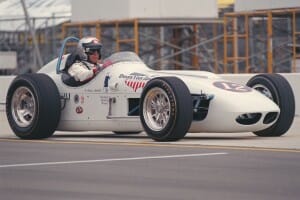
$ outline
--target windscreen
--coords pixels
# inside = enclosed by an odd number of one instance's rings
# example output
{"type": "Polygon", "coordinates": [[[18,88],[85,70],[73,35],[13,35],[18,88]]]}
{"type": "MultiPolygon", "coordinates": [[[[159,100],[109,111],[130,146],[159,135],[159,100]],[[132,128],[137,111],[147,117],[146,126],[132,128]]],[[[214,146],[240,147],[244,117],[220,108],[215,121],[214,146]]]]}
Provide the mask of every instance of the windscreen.
{"type": "Polygon", "coordinates": [[[138,56],[138,55],[133,52],[129,52],[125,51],[126,52],[119,52],[115,53],[108,57],[104,59],[103,64],[106,67],[113,64],[120,62],[139,62],[143,63],[143,62],[138,56]]]}

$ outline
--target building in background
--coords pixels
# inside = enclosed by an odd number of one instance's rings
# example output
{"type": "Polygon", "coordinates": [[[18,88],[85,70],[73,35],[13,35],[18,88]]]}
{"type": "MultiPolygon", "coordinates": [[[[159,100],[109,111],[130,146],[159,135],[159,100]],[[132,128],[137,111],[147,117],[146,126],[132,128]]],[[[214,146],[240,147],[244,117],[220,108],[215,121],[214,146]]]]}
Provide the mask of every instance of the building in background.
{"type": "MultiPolygon", "coordinates": [[[[0,49],[1,59],[10,59],[9,57],[5,58],[5,52],[15,52],[17,63],[17,68],[7,67],[12,65],[8,64],[4,66],[0,66],[0,74],[24,73],[41,66],[38,66],[36,55],[33,50],[33,39],[30,33],[29,27],[26,22],[23,8],[20,0],[2,0],[0,3],[0,49]]],[[[70,0],[24,0],[29,14],[29,19],[31,24],[34,29],[41,53],[43,63],[46,63],[54,58],[57,54],[57,49],[60,44],[61,36],[60,38],[61,24],[70,20],[71,14],[71,7],[70,0]]]]}
{"type": "Polygon", "coordinates": [[[288,0],[284,1],[278,0],[266,0],[262,1],[256,0],[236,0],[234,6],[234,13],[225,13],[224,22],[225,29],[224,30],[224,71],[232,71],[236,73],[241,71],[252,72],[299,72],[300,70],[297,64],[300,57],[299,47],[300,41],[300,1],[296,0],[288,0]]]}
{"type": "MultiPolygon", "coordinates": [[[[43,62],[46,63],[57,56],[62,39],[68,36],[82,37],[88,35],[99,37],[104,45],[104,56],[109,56],[112,52],[125,50],[134,51],[153,69],[184,69],[205,70],[217,73],[280,72],[292,72],[297,70],[296,63],[299,53],[297,49],[299,44],[300,21],[299,16],[300,2],[293,0],[282,1],[276,0],[255,1],[251,0],[189,0],[185,1],[173,0],[154,0],[150,2],[143,0],[91,0],[87,2],[79,0],[25,0],[33,27],[34,27],[42,56],[43,62]]],[[[23,73],[31,70],[37,64],[33,49],[32,39],[24,19],[24,15],[20,5],[20,0],[5,0],[0,3],[0,51],[15,51],[17,56],[17,70],[7,70],[2,73],[23,73]],[[8,5],[19,9],[5,13],[1,10],[9,10],[8,5]]],[[[70,44],[67,51],[72,51],[74,44],[70,44]]]]}

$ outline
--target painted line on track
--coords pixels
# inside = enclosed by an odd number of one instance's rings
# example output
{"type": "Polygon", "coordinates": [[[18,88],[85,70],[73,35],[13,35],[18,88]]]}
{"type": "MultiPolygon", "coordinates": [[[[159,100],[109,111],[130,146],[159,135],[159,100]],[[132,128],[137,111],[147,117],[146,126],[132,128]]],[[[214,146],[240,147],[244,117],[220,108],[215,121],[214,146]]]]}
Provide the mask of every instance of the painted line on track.
{"type": "Polygon", "coordinates": [[[193,154],[173,155],[157,156],[141,157],[121,158],[104,159],[94,160],[88,160],[68,161],[48,162],[32,163],[14,164],[10,164],[0,165],[0,168],[6,168],[19,167],[38,166],[60,165],[71,164],[76,164],[93,163],[106,162],[125,161],[141,160],[156,159],[163,159],[178,158],[197,157],[208,156],[225,155],[229,153],[224,152],[220,152],[218,153],[211,153],[193,154]]]}
{"type": "Polygon", "coordinates": [[[7,142],[36,143],[57,144],[80,144],[101,145],[111,145],[122,146],[120,145],[127,146],[155,147],[186,148],[193,148],[210,149],[237,150],[259,151],[279,152],[294,153],[300,153],[300,149],[282,148],[259,147],[251,146],[236,146],[216,145],[194,144],[187,144],[172,142],[173,143],[168,143],[146,142],[119,142],[91,141],[82,141],[60,140],[53,139],[47,140],[26,140],[10,138],[2,138],[1,137],[0,142],[7,142]]]}

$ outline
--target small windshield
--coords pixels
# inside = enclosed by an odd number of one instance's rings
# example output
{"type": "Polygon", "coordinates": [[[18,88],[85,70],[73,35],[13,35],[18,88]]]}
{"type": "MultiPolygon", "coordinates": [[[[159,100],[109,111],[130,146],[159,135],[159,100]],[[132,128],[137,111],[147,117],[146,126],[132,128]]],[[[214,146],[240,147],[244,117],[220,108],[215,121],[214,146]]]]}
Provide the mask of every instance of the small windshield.
{"type": "Polygon", "coordinates": [[[107,66],[120,62],[143,62],[136,53],[127,51],[123,51],[125,52],[117,52],[113,54],[107,58],[104,59],[103,64],[103,65],[107,67],[107,66]]]}

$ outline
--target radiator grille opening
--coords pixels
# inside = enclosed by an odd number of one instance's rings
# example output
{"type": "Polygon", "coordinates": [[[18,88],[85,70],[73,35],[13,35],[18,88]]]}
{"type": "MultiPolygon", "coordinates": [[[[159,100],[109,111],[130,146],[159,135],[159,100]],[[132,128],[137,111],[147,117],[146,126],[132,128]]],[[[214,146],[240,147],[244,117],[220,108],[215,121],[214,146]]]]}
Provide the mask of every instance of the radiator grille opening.
{"type": "Polygon", "coordinates": [[[273,122],[277,117],[278,116],[278,112],[269,112],[265,117],[263,121],[264,124],[268,124],[273,122]]]}
{"type": "Polygon", "coordinates": [[[236,121],[240,124],[245,125],[249,125],[257,123],[260,119],[262,115],[261,113],[244,113],[246,114],[239,115],[236,119],[236,121]]]}

